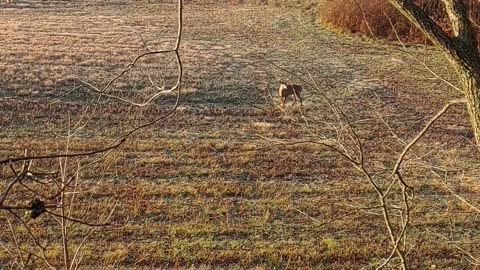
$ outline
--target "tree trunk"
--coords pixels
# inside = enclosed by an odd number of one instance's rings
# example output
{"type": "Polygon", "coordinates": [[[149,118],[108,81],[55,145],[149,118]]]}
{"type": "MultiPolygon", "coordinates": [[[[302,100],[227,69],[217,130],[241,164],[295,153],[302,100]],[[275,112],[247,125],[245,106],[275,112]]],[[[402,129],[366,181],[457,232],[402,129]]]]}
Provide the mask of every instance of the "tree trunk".
{"type": "Polygon", "coordinates": [[[468,16],[468,8],[462,0],[441,0],[445,8],[448,15],[453,36],[450,36],[434,21],[412,0],[387,0],[408,19],[415,25],[438,47],[443,50],[447,57],[455,67],[460,79],[461,87],[466,99],[470,119],[477,146],[480,147],[480,54],[473,26],[468,16]]]}
{"type": "Polygon", "coordinates": [[[477,146],[480,146],[480,72],[473,73],[469,71],[463,71],[461,75],[461,86],[466,98],[467,102],[467,106],[471,124],[475,138],[477,146]]]}

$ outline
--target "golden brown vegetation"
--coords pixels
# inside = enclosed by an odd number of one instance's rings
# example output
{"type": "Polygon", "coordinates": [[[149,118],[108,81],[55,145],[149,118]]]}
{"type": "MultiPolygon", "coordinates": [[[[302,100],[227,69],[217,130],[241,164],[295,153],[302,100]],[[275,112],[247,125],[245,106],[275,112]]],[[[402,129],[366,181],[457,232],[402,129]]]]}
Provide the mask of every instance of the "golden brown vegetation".
{"type": "MultiPolygon", "coordinates": [[[[308,78],[307,69],[329,95],[339,102],[344,110],[354,116],[352,120],[366,144],[368,166],[380,172],[392,163],[391,156],[403,147],[385,126],[384,120],[400,138],[411,139],[442,103],[458,94],[430,76],[421,65],[393,45],[377,44],[335,35],[318,27],[296,10],[264,6],[226,6],[194,2],[186,6],[185,39],[181,50],[185,63],[187,92],[180,111],[160,125],[137,136],[122,148],[81,174],[86,183],[78,192],[78,211],[88,210],[92,219],[104,212],[106,203],[117,200],[119,204],[111,222],[115,225],[97,230],[83,250],[83,267],[87,269],[111,268],[260,269],[357,269],[375,262],[389,254],[389,245],[377,211],[357,209],[375,205],[375,194],[370,185],[333,153],[320,147],[305,145],[270,147],[278,139],[299,139],[305,132],[264,99],[266,85],[273,91],[275,82],[287,74],[262,61],[261,56],[308,78]]],[[[126,2],[119,10],[117,1],[87,1],[82,6],[75,2],[51,4],[48,9],[36,8],[48,2],[34,2],[30,8],[12,8],[0,14],[9,24],[0,26],[0,53],[2,57],[0,87],[0,156],[20,155],[26,147],[39,154],[66,147],[59,135],[72,119],[78,119],[90,95],[81,91],[70,92],[78,78],[100,83],[118,73],[124,63],[145,49],[138,32],[148,46],[160,48],[173,39],[174,6],[150,1],[126,2]]],[[[477,212],[451,194],[451,189],[475,205],[479,204],[478,161],[465,111],[456,107],[449,116],[442,119],[408,157],[404,170],[416,192],[407,257],[413,269],[463,269],[471,266],[466,256],[457,246],[477,256],[480,249],[477,212]]],[[[101,146],[116,135],[131,108],[106,102],[99,107],[92,124],[70,146],[70,150],[83,150],[101,146]]],[[[332,117],[326,114],[319,95],[311,89],[305,89],[305,114],[320,135],[331,131],[321,126],[332,117]]],[[[28,222],[38,236],[50,239],[48,256],[57,260],[61,252],[52,218],[42,217],[28,222]]],[[[134,70],[129,77],[115,85],[116,92],[136,90],[140,98],[146,82],[140,70],[134,70]]],[[[437,52],[408,48],[413,55],[426,58],[436,71],[449,79],[449,74],[437,52]]],[[[158,68],[151,78],[166,81],[171,80],[173,66],[155,66],[168,60],[159,56],[140,65],[158,68]]],[[[163,112],[160,105],[173,101],[170,95],[158,100],[158,107],[141,110],[140,119],[147,120],[163,112]]],[[[88,228],[80,227],[71,234],[72,243],[78,243],[88,228]]],[[[0,243],[12,247],[12,238],[8,230],[0,232],[0,243]]],[[[31,240],[21,226],[15,223],[17,236],[26,244],[31,240]]],[[[11,264],[10,256],[1,249],[0,265],[11,264]]],[[[6,223],[5,215],[0,215],[1,225],[6,223]]],[[[296,108],[287,112],[298,117],[296,108]]]]}
{"type": "MultiPolygon", "coordinates": [[[[399,37],[404,41],[423,43],[425,42],[425,38],[422,33],[405,19],[388,1],[382,0],[344,0],[340,1],[320,1],[320,5],[318,11],[318,18],[321,23],[348,32],[365,34],[370,36],[386,38],[390,40],[397,40],[396,31],[399,37]]],[[[438,0],[417,0],[416,2],[433,18],[448,30],[450,30],[446,27],[448,18],[442,3],[438,0]]],[[[466,0],[469,6],[471,18],[478,23],[480,23],[480,2],[472,0],[466,0]]]]}

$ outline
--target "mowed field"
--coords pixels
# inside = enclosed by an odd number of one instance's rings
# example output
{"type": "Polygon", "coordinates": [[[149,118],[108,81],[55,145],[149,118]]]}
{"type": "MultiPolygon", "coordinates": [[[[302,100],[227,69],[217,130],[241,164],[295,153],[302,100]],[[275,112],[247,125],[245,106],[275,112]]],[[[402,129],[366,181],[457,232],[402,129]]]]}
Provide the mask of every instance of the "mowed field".
{"type": "MultiPolygon", "coordinates": [[[[446,101],[461,96],[429,73],[415,58],[424,60],[434,71],[455,83],[455,77],[438,51],[418,46],[403,48],[399,45],[339,35],[317,25],[309,15],[293,8],[194,2],[186,1],[184,35],[180,51],[185,71],[181,105],[172,116],[131,138],[125,145],[92,163],[85,159],[72,161],[68,170],[73,173],[79,161],[85,168],[79,173],[77,199],[72,216],[99,223],[116,204],[111,226],[96,228],[82,248],[80,269],[352,269],[369,268],[390,253],[391,247],[380,212],[375,209],[376,195],[372,186],[351,166],[335,153],[317,144],[294,144],[299,141],[317,139],[313,134],[331,136],[331,130],[324,122],[332,118],[318,89],[337,102],[349,117],[366,147],[367,164],[373,172],[389,172],[403,146],[398,140],[411,140],[446,101]],[[276,106],[281,100],[267,96],[268,91],[275,93],[278,79],[288,78],[303,85],[299,77],[316,82],[320,89],[305,86],[303,116],[297,105],[287,107],[285,112],[276,106]],[[311,133],[292,119],[307,120],[311,133]],[[278,142],[293,142],[289,146],[278,142]]],[[[0,159],[21,155],[25,149],[41,154],[93,150],[109,144],[123,132],[167,111],[176,102],[173,94],[162,95],[152,106],[136,108],[114,100],[104,99],[98,103],[95,95],[84,88],[75,89],[83,81],[102,87],[138,55],[147,51],[173,48],[176,36],[176,1],[123,1],[20,1],[13,5],[0,5],[0,159]],[[78,121],[86,125],[69,139],[65,137],[78,121]]],[[[406,257],[414,269],[472,269],[467,254],[480,257],[480,217],[477,211],[454,196],[452,191],[474,205],[480,205],[478,156],[464,108],[458,106],[451,109],[414,148],[404,167],[406,180],[415,190],[406,257]]],[[[173,54],[146,58],[112,86],[112,93],[141,103],[152,94],[152,82],[169,87],[177,80],[173,54]]],[[[47,247],[46,255],[56,264],[62,259],[60,230],[52,216],[44,215],[27,223],[47,247]]],[[[0,214],[0,243],[14,250],[12,234],[6,224],[13,216],[0,214]]],[[[71,224],[70,236],[72,251],[92,228],[79,224],[71,224]]],[[[14,222],[16,234],[25,250],[32,241],[19,222],[14,222]]],[[[0,270],[12,263],[9,253],[0,248],[0,270]]],[[[0,185],[4,188],[9,171],[6,166],[1,172],[0,185]]],[[[9,202],[31,200],[19,195],[9,202]]],[[[48,166],[58,169],[57,160],[48,166]]]]}

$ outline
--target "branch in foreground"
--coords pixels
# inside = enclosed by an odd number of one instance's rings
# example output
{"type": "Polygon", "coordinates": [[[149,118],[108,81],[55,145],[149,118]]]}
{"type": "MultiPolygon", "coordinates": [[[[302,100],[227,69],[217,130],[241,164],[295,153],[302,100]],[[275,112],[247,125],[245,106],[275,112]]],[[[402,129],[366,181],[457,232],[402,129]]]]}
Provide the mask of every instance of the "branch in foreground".
{"type": "Polygon", "coordinates": [[[415,138],[410,141],[411,142],[407,144],[402,152],[399,156],[392,171],[392,176],[398,173],[401,165],[405,157],[405,156],[408,152],[426,133],[435,122],[453,105],[458,104],[462,104],[466,103],[466,99],[455,99],[457,100],[452,100],[446,104],[444,106],[437,114],[429,120],[423,129],[419,132],[415,138]]]}

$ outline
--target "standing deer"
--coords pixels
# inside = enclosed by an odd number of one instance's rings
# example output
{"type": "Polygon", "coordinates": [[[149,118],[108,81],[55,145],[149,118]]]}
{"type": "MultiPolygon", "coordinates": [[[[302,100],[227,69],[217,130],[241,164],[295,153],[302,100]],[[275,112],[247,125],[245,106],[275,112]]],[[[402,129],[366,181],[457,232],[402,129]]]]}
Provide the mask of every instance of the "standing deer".
{"type": "Polygon", "coordinates": [[[287,82],[285,81],[280,80],[280,86],[278,90],[278,92],[279,96],[283,98],[283,101],[282,106],[285,107],[286,101],[288,96],[293,95],[294,99],[294,101],[292,105],[297,101],[297,97],[299,100],[302,107],[303,105],[302,99],[300,95],[303,89],[301,85],[291,84],[287,84],[287,82]]]}

